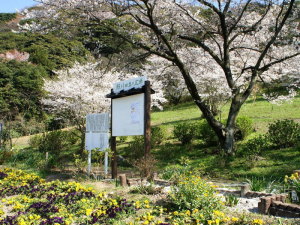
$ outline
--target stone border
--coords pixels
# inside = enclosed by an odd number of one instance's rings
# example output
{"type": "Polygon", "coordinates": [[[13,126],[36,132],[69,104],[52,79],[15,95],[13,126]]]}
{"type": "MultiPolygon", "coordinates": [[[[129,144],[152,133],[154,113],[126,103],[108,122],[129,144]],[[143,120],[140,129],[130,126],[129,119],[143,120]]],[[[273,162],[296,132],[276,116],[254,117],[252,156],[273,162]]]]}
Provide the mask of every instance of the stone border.
{"type": "Polygon", "coordinates": [[[268,197],[264,197],[260,198],[260,202],[258,204],[258,208],[260,213],[265,214],[269,214],[275,216],[287,217],[292,218],[299,218],[300,216],[300,205],[293,204],[289,203],[285,203],[288,196],[288,194],[276,194],[278,195],[273,195],[268,197]]]}

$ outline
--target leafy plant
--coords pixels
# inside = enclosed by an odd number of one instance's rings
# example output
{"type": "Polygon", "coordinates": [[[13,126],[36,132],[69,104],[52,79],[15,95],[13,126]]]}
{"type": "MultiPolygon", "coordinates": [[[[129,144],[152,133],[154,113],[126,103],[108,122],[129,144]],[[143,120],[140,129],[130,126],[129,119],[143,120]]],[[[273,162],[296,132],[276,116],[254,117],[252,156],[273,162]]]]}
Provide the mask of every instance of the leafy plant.
{"type": "Polygon", "coordinates": [[[119,139],[120,143],[125,143],[127,141],[128,137],[129,136],[120,136],[119,139]]]}
{"type": "Polygon", "coordinates": [[[193,123],[189,123],[185,122],[186,123],[182,123],[175,125],[173,132],[174,135],[183,145],[191,143],[192,140],[195,136],[195,130],[194,125],[193,123]]]}
{"type": "Polygon", "coordinates": [[[269,146],[268,140],[265,136],[261,135],[249,140],[241,146],[241,150],[240,152],[243,156],[250,157],[252,161],[253,160],[257,160],[258,156],[260,156],[262,152],[262,151],[266,150],[269,146]]]}
{"type": "Polygon", "coordinates": [[[181,175],[182,175],[188,171],[188,168],[180,165],[171,165],[166,167],[165,167],[161,174],[161,177],[166,180],[175,180],[181,175]]]}
{"type": "Polygon", "coordinates": [[[209,146],[213,146],[218,145],[218,139],[215,133],[211,127],[207,122],[206,120],[201,120],[200,122],[196,123],[195,123],[197,134],[198,137],[203,140],[206,145],[209,146]]]}
{"type": "Polygon", "coordinates": [[[214,187],[199,177],[191,175],[185,175],[180,177],[179,182],[171,187],[171,192],[169,198],[174,205],[180,210],[189,209],[187,210],[198,209],[205,215],[212,215],[213,211],[221,209],[222,205],[218,196],[216,195],[214,187]]]}
{"type": "Polygon", "coordinates": [[[246,182],[250,185],[250,189],[253,191],[267,191],[265,190],[271,191],[272,187],[272,186],[276,180],[271,177],[270,178],[265,176],[259,177],[253,176],[249,178],[246,178],[246,182]]]}
{"type": "Polygon", "coordinates": [[[151,145],[154,146],[158,144],[160,144],[167,139],[167,131],[165,127],[161,126],[154,126],[156,127],[151,127],[151,145]]]}
{"type": "Polygon", "coordinates": [[[15,13],[0,13],[0,23],[12,20],[13,19],[15,19],[17,14],[15,13]]]}
{"type": "Polygon", "coordinates": [[[269,126],[267,135],[271,143],[277,148],[282,148],[295,146],[299,140],[300,136],[300,125],[292,120],[284,119],[286,120],[278,120],[273,123],[272,122],[269,126]]]}
{"type": "Polygon", "coordinates": [[[144,156],[132,162],[133,166],[137,168],[139,172],[141,177],[144,178],[149,178],[153,173],[155,169],[155,165],[157,162],[157,160],[151,155],[146,155],[148,156],[144,156]]]}
{"type": "Polygon", "coordinates": [[[136,160],[142,157],[143,157],[145,151],[144,148],[144,141],[143,136],[134,136],[134,138],[132,142],[131,141],[125,149],[124,147],[124,157],[128,159],[129,161],[136,160]]]}
{"type": "Polygon", "coordinates": [[[235,195],[231,194],[227,195],[225,195],[225,205],[231,207],[236,206],[238,204],[239,200],[235,195]]]}
{"type": "Polygon", "coordinates": [[[87,162],[84,158],[77,154],[72,155],[74,156],[74,165],[76,169],[75,174],[83,172],[85,167],[87,166],[87,162]]]}
{"type": "Polygon", "coordinates": [[[237,128],[235,134],[235,139],[238,140],[243,140],[248,136],[254,131],[253,122],[251,118],[245,116],[241,116],[237,118],[236,122],[236,126],[237,128]]]}

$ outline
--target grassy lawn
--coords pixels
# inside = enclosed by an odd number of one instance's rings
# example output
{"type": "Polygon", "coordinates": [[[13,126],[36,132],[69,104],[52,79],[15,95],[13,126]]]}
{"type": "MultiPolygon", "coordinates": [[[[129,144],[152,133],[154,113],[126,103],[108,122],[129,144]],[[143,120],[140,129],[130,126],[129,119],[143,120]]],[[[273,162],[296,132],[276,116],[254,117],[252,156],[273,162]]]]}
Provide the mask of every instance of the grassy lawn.
{"type": "MultiPolygon", "coordinates": [[[[254,125],[258,133],[262,133],[267,131],[267,127],[269,123],[275,120],[282,119],[293,119],[296,121],[300,122],[300,98],[299,96],[292,101],[293,102],[288,102],[281,105],[275,105],[268,102],[260,98],[255,101],[251,100],[247,101],[242,107],[239,116],[247,116],[253,119],[254,125]]],[[[178,105],[170,107],[166,107],[163,111],[159,112],[155,112],[151,114],[152,125],[163,125],[170,126],[180,122],[199,119],[201,117],[201,113],[197,107],[193,102],[189,102],[178,105]]],[[[229,105],[225,105],[222,109],[221,119],[225,119],[228,113],[229,105]]]]}
{"type": "MultiPolygon", "coordinates": [[[[153,149],[152,151],[158,160],[159,171],[169,165],[179,164],[188,158],[191,167],[201,171],[209,176],[228,179],[240,179],[244,177],[255,176],[264,176],[278,178],[283,178],[284,174],[289,174],[294,170],[300,168],[300,147],[291,148],[276,150],[265,150],[262,155],[257,160],[252,162],[247,158],[238,155],[230,159],[225,159],[215,154],[216,147],[205,147],[197,140],[188,146],[182,146],[177,140],[173,139],[172,134],[173,127],[178,123],[185,121],[195,120],[199,119],[201,115],[199,110],[193,102],[188,102],[176,106],[166,107],[163,111],[152,113],[152,125],[161,125],[167,127],[170,136],[167,142],[153,149]]],[[[250,137],[258,133],[266,133],[268,128],[268,124],[276,120],[292,119],[300,123],[300,97],[296,97],[292,102],[279,105],[274,105],[262,99],[258,99],[255,101],[250,100],[245,103],[240,112],[240,116],[248,116],[253,120],[256,133],[252,134],[250,137]]],[[[223,120],[226,117],[230,106],[224,105],[221,116],[223,120]]]]}

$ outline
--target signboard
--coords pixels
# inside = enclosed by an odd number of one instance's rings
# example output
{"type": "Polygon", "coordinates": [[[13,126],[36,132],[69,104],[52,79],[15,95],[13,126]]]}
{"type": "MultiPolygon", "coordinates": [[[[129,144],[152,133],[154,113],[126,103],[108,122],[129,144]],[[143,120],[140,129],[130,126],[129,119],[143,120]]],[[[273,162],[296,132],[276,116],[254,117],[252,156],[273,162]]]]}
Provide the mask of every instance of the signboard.
{"type": "Polygon", "coordinates": [[[95,150],[95,149],[100,151],[104,151],[105,149],[109,148],[109,134],[107,133],[86,133],[86,138],[85,136],[86,142],[86,150],[95,150]]]}
{"type": "Polygon", "coordinates": [[[127,80],[119,82],[113,84],[113,92],[117,94],[121,92],[122,91],[127,91],[133,88],[138,89],[143,87],[147,78],[146,76],[142,76],[144,77],[140,77],[127,80]]]}
{"type": "Polygon", "coordinates": [[[86,117],[86,132],[109,132],[109,114],[107,113],[103,113],[101,114],[88,114],[86,117]]]}
{"type": "Polygon", "coordinates": [[[138,94],[120,98],[112,99],[112,136],[125,136],[140,135],[144,135],[144,97],[145,93],[140,93],[142,94],[138,94]]]}
{"type": "Polygon", "coordinates": [[[86,149],[89,150],[97,149],[101,151],[103,151],[109,147],[109,114],[107,113],[104,113],[100,114],[88,114],[86,117],[86,134],[85,138],[86,142],[86,149]]]}

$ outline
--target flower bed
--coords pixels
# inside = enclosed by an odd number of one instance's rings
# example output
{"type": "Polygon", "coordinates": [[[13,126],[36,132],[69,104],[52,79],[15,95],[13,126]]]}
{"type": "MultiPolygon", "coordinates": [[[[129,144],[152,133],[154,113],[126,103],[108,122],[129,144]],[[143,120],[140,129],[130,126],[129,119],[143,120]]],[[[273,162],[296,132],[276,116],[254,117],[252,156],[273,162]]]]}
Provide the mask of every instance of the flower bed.
{"type": "Polygon", "coordinates": [[[105,193],[100,193],[96,194],[92,188],[84,188],[81,184],[74,182],[61,182],[59,181],[47,182],[32,174],[27,174],[20,170],[4,169],[0,174],[0,194],[2,205],[2,216],[0,220],[0,224],[18,224],[22,225],[29,224],[69,224],[73,223],[80,224],[105,224],[114,219],[120,218],[125,214],[129,214],[135,211],[135,206],[125,199],[108,197],[105,193]],[[5,215],[3,208],[8,210],[5,215]]]}
{"type": "Polygon", "coordinates": [[[263,220],[232,217],[225,214],[222,210],[222,203],[214,194],[214,188],[199,177],[191,176],[182,177],[178,184],[172,188],[172,192],[170,194],[168,207],[156,206],[147,200],[130,202],[123,198],[109,196],[104,193],[97,193],[91,188],[87,188],[76,182],[61,182],[59,181],[47,182],[35,175],[26,173],[20,170],[4,169],[0,171],[0,224],[23,225],[42,225],[51,224],[55,225],[62,224],[132,224],[137,225],[143,224],[162,225],[201,224],[205,225],[209,224],[218,225],[224,224],[239,225],[246,224],[250,225],[259,224],[263,224],[263,220]]]}

